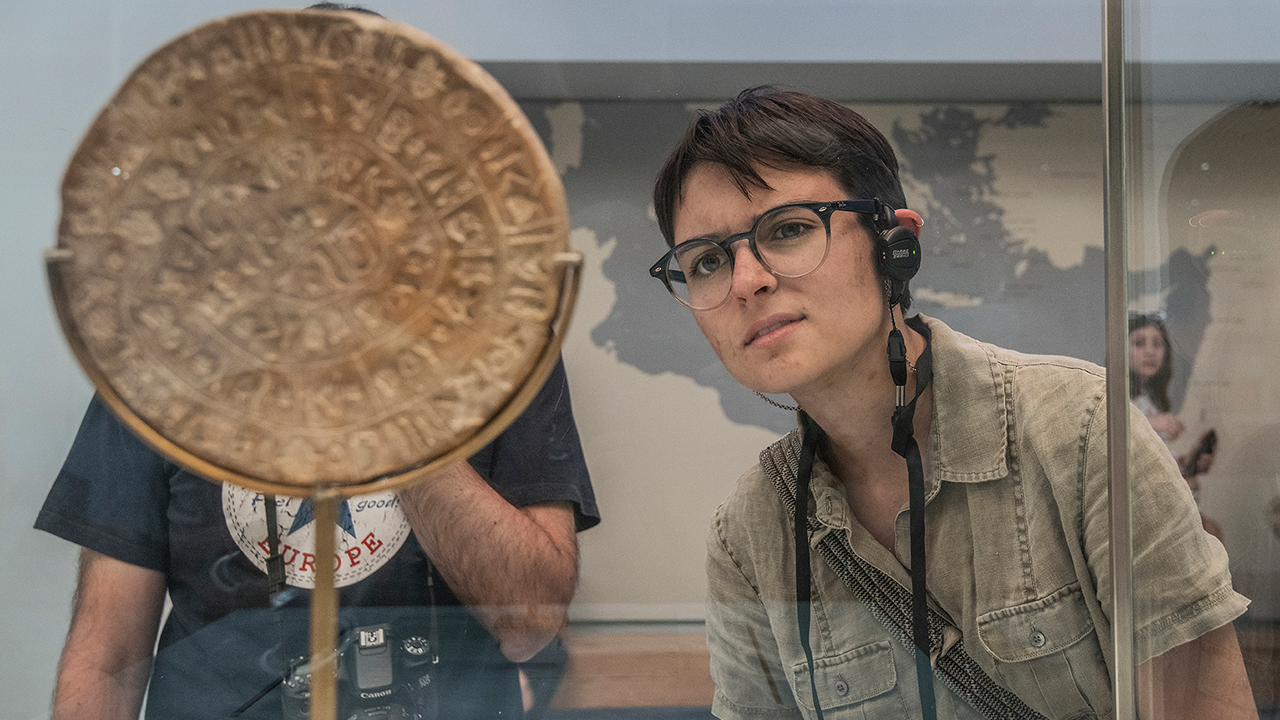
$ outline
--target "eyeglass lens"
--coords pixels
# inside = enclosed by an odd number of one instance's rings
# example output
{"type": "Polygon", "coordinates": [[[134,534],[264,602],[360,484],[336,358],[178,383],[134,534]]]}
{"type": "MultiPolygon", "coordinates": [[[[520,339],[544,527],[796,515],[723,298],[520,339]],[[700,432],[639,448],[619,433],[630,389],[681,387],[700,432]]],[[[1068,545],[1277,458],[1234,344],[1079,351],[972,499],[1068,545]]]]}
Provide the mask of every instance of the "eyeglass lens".
{"type": "MultiPolygon", "coordinates": [[[[756,255],[765,267],[775,275],[785,277],[799,277],[814,271],[825,257],[828,239],[827,228],[822,218],[812,210],[802,207],[781,207],[762,215],[754,229],[756,255]]],[[[733,266],[729,251],[709,239],[683,242],[669,258],[667,273],[673,293],[684,303],[695,309],[708,309],[720,305],[730,293],[733,276],[733,266]]]]}

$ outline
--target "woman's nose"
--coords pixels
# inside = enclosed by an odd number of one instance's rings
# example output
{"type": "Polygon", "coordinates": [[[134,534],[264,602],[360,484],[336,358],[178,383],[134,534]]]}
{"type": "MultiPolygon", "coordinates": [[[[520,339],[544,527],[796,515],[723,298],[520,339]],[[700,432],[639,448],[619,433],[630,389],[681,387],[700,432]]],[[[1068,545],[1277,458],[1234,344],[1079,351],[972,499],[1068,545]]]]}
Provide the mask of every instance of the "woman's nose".
{"type": "Polygon", "coordinates": [[[734,254],[734,263],[732,292],[736,295],[745,298],[763,291],[771,291],[777,284],[777,279],[769,269],[762,264],[752,251],[748,243],[740,242],[732,250],[734,254]]]}

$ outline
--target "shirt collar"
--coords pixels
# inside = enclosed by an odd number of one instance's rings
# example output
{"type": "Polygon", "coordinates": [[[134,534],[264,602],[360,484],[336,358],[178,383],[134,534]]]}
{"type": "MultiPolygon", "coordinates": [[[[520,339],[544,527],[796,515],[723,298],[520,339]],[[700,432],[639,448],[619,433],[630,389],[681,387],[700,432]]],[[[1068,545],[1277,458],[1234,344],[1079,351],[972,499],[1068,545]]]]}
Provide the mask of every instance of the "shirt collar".
{"type": "Polygon", "coordinates": [[[922,316],[932,332],[934,414],[930,434],[930,446],[935,476],[939,481],[971,483],[995,480],[1008,475],[1009,394],[1001,364],[996,361],[993,347],[956,332],[940,321],[922,316]]]}

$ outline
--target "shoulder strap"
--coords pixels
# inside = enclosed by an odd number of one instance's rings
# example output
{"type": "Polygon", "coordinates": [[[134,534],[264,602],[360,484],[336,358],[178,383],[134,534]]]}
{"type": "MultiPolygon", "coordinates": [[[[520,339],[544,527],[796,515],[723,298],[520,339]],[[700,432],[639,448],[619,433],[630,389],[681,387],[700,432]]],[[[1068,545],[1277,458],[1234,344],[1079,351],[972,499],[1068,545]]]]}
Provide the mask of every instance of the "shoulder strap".
{"type": "MultiPolygon", "coordinates": [[[[911,592],[886,574],[854,553],[847,540],[847,531],[828,532],[818,543],[819,552],[837,575],[858,600],[866,604],[876,619],[905,647],[913,647],[911,592]]],[[[947,624],[940,614],[929,607],[928,618],[928,637],[936,674],[951,690],[968,702],[985,717],[994,720],[1047,720],[1044,716],[1032,709],[1013,693],[996,683],[965,651],[962,638],[942,654],[943,629],[947,624]]],[[[760,458],[763,470],[773,483],[788,514],[794,517],[796,508],[796,487],[801,451],[801,433],[797,430],[762,451],[760,458]]],[[[812,515],[806,514],[808,532],[815,532],[823,529],[812,515]]]]}
{"type": "Polygon", "coordinates": [[[267,528],[268,556],[266,561],[268,581],[268,596],[274,631],[278,658],[282,667],[281,675],[272,680],[244,703],[229,714],[229,718],[239,718],[268,693],[287,679],[292,672],[292,657],[285,652],[286,640],[279,612],[280,608],[288,601],[288,597],[282,595],[286,588],[286,576],[284,559],[279,550],[280,543],[276,499],[274,494],[264,493],[263,498],[265,516],[267,528]]]}

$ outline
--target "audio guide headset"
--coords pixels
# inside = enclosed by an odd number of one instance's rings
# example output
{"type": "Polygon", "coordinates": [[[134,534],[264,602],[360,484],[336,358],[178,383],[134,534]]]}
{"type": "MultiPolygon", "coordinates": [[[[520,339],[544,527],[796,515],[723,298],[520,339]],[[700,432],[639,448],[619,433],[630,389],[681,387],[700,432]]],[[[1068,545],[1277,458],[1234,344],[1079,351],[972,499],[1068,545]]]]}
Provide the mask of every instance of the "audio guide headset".
{"type": "Polygon", "coordinates": [[[880,203],[877,198],[878,210],[874,220],[878,231],[875,235],[875,246],[877,269],[880,275],[890,281],[889,305],[892,307],[900,303],[906,293],[906,284],[919,271],[921,246],[915,230],[899,224],[894,208],[884,203],[880,203]]]}

